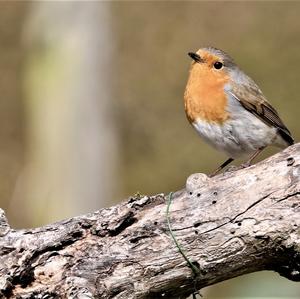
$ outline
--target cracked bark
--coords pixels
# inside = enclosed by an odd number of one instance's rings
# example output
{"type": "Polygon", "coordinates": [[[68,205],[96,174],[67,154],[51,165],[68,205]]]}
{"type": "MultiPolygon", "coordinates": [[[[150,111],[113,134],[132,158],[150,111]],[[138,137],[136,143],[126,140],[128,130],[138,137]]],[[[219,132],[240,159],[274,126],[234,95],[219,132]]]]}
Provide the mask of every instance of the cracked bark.
{"type": "Polygon", "coordinates": [[[203,174],[195,174],[189,177],[185,189],[174,193],[171,209],[171,220],[173,229],[179,242],[189,257],[200,269],[200,275],[194,279],[193,273],[177,250],[167,230],[166,215],[166,197],[162,194],[151,196],[133,197],[116,206],[35,229],[17,230],[10,228],[3,212],[0,216],[0,290],[1,298],[177,298],[185,298],[197,289],[243,274],[263,270],[272,270],[291,280],[300,281],[300,144],[296,144],[282,152],[252,167],[238,171],[225,173],[211,179],[203,174]]]}

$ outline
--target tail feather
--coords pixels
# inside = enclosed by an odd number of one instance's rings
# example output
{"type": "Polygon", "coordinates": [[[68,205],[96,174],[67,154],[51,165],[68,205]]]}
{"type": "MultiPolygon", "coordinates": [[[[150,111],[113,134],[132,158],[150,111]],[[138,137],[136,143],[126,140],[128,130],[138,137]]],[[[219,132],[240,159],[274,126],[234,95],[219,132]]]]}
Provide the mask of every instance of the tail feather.
{"type": "Polygon", "coordinates": [[[280,128],[278,128],[278,132],[281,137],[282,137],[284,141],[286,141],[289,146],[294,144],[294,140],[289,131],[287,130],[283,130],[280,128]]]}

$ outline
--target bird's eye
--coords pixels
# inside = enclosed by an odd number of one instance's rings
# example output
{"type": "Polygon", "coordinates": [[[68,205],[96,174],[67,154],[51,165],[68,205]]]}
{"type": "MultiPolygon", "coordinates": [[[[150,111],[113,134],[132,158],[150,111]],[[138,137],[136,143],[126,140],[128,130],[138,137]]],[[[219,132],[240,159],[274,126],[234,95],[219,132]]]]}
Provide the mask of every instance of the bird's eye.
{"type": "Polygon", "coordinates": [[[223,66],[224,65],[220,62],[218,61],[214,63],[214,68],[217,69],[221,69],[223,66]]]}

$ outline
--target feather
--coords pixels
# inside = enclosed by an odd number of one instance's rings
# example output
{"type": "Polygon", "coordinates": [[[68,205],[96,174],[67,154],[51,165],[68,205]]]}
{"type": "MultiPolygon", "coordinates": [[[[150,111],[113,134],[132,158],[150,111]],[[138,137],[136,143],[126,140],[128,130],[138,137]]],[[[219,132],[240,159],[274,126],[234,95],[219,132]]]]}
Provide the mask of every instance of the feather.
{"type": "Polygon", "coordinates": [[[251,80],[250,84],[247,86],[243,84],[238,84],[231,81],[231,89],[229,92],[234,98],[238,100],[243,107],[266,123],[267,125],[272,126],[276,128],[280,136],[291,146],[294,142],[290,132],[281,119],[278,114],[276,110],[271,106],[255,83],[251,80]]]}

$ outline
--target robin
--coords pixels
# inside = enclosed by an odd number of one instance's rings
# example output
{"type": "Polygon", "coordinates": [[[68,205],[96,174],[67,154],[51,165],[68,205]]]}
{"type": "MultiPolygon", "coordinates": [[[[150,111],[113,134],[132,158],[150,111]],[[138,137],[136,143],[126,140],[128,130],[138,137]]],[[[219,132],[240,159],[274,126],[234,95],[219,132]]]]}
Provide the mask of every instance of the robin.
{"type": "Polygon", "coordinates": [[[202,48],[195,53],[191,52],[188,54],[193,60],[190,70],[189,77],[184,95],[185,112],[189,121],[203,139],[218,150],[223,151],[229,158],[210,175],[215,175],[235,159],[246,155],[250,156],[249,160],[241,166],[248,167],[256,156],[268,145],[273,145],[282,148],[292,145],[294,142],[290,132],[282,121],[277,112],[266,99],[257,84],[238,67],[230,56],[221,50],[211,47],[206,48],[202,48]]]}

